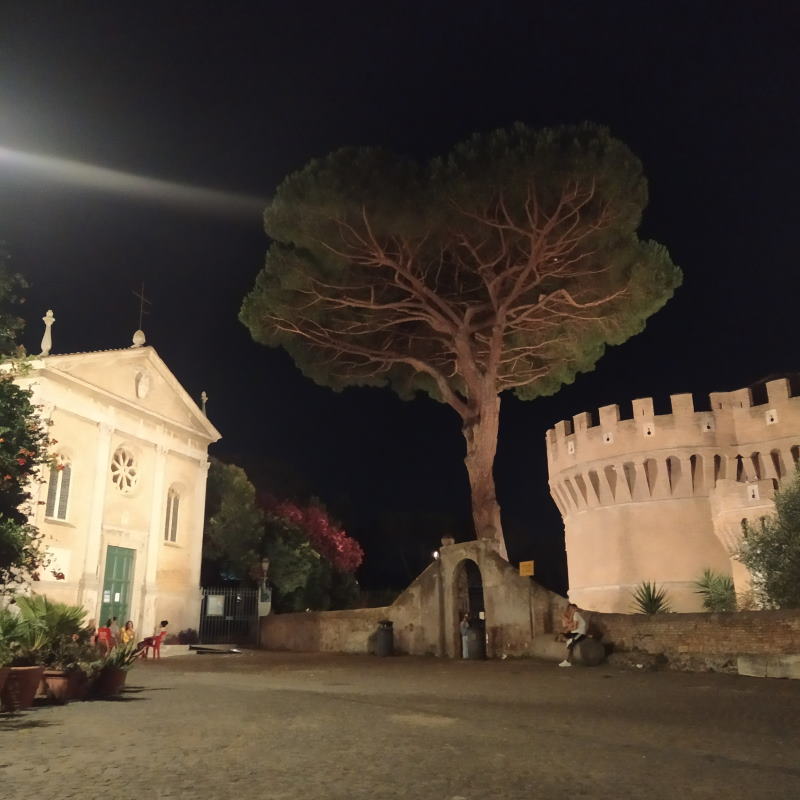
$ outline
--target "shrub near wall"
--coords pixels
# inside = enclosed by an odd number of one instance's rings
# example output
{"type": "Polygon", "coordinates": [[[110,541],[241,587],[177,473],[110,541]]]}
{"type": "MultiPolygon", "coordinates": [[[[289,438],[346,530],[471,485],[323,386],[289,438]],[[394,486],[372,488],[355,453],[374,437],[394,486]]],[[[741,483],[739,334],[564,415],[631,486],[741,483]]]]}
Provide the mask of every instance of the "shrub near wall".
{"type": "Polygon", "coordinates": [[[737,656],[761,656],[800,655],[800,610],[792,610],[713,613],[638,615],[591,613],[591,627],[604,643],[613,645],[614,651],[641,651],[654,656],[663,655],[674,669],[717,669],[735,672],[737,656]]]}

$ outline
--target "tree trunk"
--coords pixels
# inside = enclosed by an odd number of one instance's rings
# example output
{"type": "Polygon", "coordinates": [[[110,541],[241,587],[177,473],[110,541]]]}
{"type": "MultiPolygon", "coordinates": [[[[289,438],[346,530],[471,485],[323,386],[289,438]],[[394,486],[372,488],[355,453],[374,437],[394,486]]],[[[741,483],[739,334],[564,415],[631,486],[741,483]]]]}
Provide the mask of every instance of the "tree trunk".
{"type": "Polygon", "coordinates": [[[493,469],[497,446],[499,423],[500,397],[493,393],[479,403],[477,413],[464,423],[462,430],[466,441],[466,454],[465,461],[470,481],[473,522],[477,539],[494,542],[498,552],[506,560],[507,552],[503,535],[500,510],[496,496],[493,469]]]}

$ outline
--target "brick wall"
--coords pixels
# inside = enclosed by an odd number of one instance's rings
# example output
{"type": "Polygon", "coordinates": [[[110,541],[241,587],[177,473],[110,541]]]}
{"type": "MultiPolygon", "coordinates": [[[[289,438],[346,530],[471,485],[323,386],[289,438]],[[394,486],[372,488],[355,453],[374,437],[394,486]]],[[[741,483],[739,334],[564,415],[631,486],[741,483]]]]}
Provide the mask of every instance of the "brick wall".
{"type": "Polygon", "coordinates": [[[663,654],[672,662],[691,655],[714,659],[748,654],[767,655],[800,654],[800,610],[790,610],[717,613],[638,615],[591,613],[592,632],[620,651],[640,650],[654,655],[663,654]]]}

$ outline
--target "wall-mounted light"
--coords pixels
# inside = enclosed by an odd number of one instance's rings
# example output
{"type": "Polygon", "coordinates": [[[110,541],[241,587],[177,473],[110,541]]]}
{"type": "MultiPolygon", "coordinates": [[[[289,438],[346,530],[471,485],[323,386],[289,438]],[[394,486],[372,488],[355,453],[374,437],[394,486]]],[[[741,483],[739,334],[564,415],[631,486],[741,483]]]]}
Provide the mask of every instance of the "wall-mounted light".
{"type": "Polygon", "coordinates": [[[438,560],[440,555],[439,551],[438,550],[434,550],[432,554],[434,560],[438,560]]]}

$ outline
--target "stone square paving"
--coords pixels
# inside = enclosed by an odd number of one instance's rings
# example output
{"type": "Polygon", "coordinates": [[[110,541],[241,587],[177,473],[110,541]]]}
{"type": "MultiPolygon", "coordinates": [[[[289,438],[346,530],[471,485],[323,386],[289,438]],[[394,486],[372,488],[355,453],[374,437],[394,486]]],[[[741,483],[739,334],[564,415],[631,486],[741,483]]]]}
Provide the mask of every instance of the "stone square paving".
{"type": "Polygon", "coordinates": [[[140,664],[129,674],[127,691],[118,699],[37,708],[15,715],[0,715],[0,798],[110,800],[178,798],[261,798],[313,800],[332,798],[413,798],[455,800],[538,798],[800,798],[800,681],[767,680],[727,675],[631,672],[610,667],[559,669],[552,664],[526,660],[468,662],[406,657],[389,658],[251,652],[238,655],[185,656],[140,664]]]}

